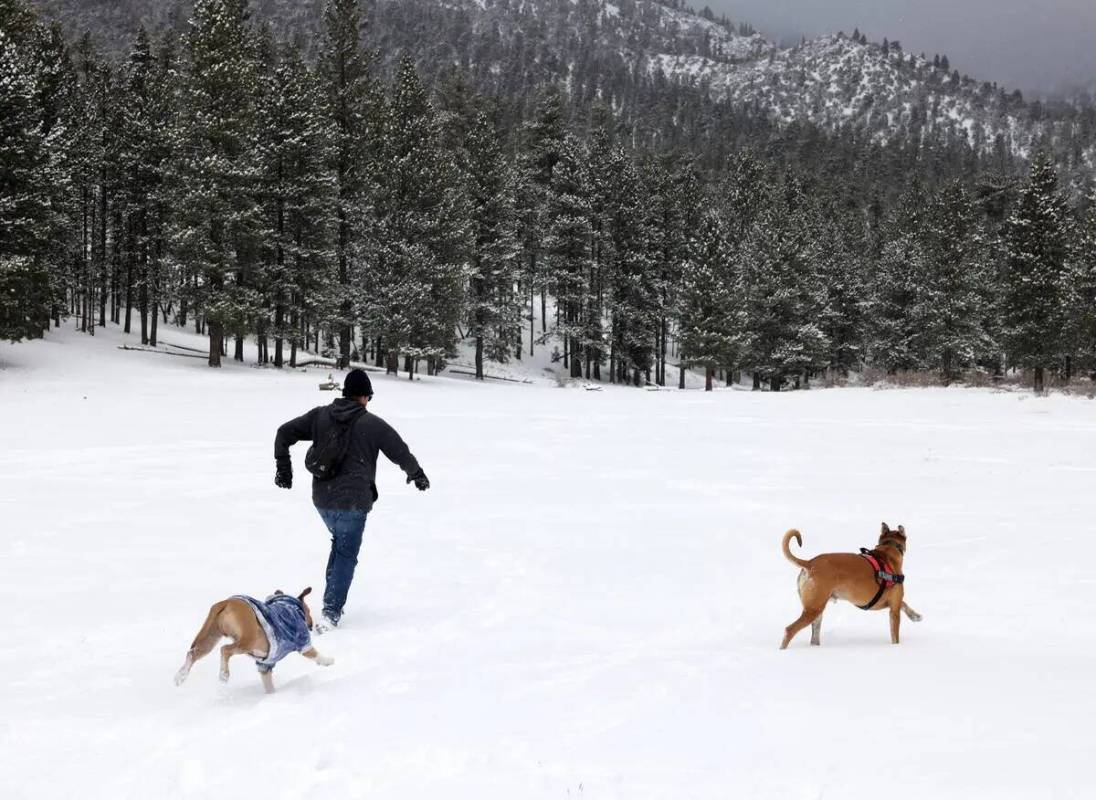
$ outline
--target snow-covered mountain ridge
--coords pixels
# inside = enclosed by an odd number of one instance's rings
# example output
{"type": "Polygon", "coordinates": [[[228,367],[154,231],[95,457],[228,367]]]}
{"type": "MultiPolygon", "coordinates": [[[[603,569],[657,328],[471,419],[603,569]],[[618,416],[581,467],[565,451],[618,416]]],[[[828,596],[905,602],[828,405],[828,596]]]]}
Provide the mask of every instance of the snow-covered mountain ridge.
{"type": "Polygon", "coordinates": [[[1031,120],[1028,107],[1014,95],[938,67],[925,58],[875,44],[865,44],[843,35],[833,35],[737,64],[695,55],[656,54],[648,57],[648,68],[676,80],[707,85],[713,93],[732,102],[754,106],[782,122],[808,121],[830,130],[850,125],[870,131],[881,139],[934,132],[964,140],[978,149],[997,146],[1025,158],[1046,138],[1062,135],[1057,119],[1031,120]]]}
{"type": "MultiPolygon", "coordinates": [[[[984,153],[995,150],[1001,158],[1026,157],[1041,146],[1052,147],[1069,168],[1087,172],[1096,164],[1096,109],[1080,103],[1055,106],[1025,102],[1019,93],[960,75],[947,63],[904,52],[898,43],[869,43],[864,36],[831,35],[781,49],[744,23],[652,0],[375,0],[363,4],[368,22],[367,38],[385,64],[402,51],[411,51],[428,74],[459,66],[473,74],[477,83],[502,92],[527,94],[546,81],[562,81],[586,100],[601,99],[618,108],[643,85],[663,81],[690,86],[783,123],[811,122],[830,132],[851,129],[881,141],[932,136],[945,143],[968,144],[984,153]]],[[[139,23],[168,26],[185,17],[171,11],[175,4],[122,0],[109,11],[93,0],[37,0],[75,32],[87,27],[121,53],[128,47],[127,32],[139,23]]],[[[254,0],[255,17],[299,39],[320,28],[323,4],[319,1],[254,0]]]]}

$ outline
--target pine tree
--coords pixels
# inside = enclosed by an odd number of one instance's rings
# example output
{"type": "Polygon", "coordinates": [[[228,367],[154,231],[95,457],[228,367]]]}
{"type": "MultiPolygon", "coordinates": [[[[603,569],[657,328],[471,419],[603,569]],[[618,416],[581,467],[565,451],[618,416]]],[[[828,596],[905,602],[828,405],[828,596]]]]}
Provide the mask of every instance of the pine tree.
{"type": "Polygon", "coordinates": [[[556,332],[564,344],[564,366],[569,367],[571,377],[581,377],[588,328],[586,318],[591,262],[591,209],[587,153],[579,140],[570,133],[564,137],[558,160],[554,167],[546,216],[547,237],[545,241],[548,282],[553,287],[558,306],[556,332]]]}
{"type": "Polygon", "coordinates": [[[683,269],[683,277],[679,303],[678,342],[682,364],[691,367],[703,367],[705,371],[705,390],[712,391],[715,369],[738,361],[741,329],[738,276],[735,269],[735,254],[730,243],[725,218],[717,210],[709,210],[703,217],[692,241],[683,269]]]}
{"type": "Polygon", "coordinates": [[[1032,164],[1029,182],[1020,195],[1017,207],[1009,221],[1007,235],[1007,267],[1004,316],[1007,350],[1013,364],[1034,370],[1034,390],[1040,394],[1045,389],[1045,369],[1055,363],[1062,351],[1065,316],[1063,299],[1065,274],[1068,266],[1069,210],[1059,191],[1056,172],[1048,156],[1041,151],[1032,164]]]}
{"type": "Polygon", "coordinates": [[[554,169],[560,158],[566,125],[562,93],[558,86],[550,85],[544,92],[531,120],[522,127],[518,157],[516,198],[520,240],[522,247],[521,281],[529,298],[530,354],[535,350],[535,298],[539,292],[541,303],[541,332],[546,335],[548,322],[547,307],[548,280],[545,259],[546,214],[550,195],[554,169]]]}
{"type": "Polygon", "coordinates": [[[476,379],[483,379],[484,357],[505,364],[512,352],[520,351],[520,317],[522,300],[517,290],[519,244],[517,240],[513,174],[502,152],[502,136],[491,116],[484,110],[474,114],[464,145],[467,156],[467,184],[470,204],[471,232],[468,320],[469,335],[476,341],[475,360],[476,379]]]}
{"type": "Polygon", "coordinates": [[[942,372],[946,383],[957,377],[958,370],[992,353],[995,343],[986,325],[992,299],[989,289],[991,275],[986,240],[970,197],[960,183],[953,183],[942,190],[931,203],[926,221],[927,289],[920,300],[920,332],[927,361],[942,372]]]}
{"type": "MultiPolygon", "coordinates": [[[[688,257],[691,239],[698,227],[700,218],[698,178],[693,163],[671,155],[647,159],[643,164],[645,198],[642,204],[647,210],[643,217],[647,227],[646,233],[656,295],[652,312],[655,319],[655,382],[659,385],[666,385],[666,365],[671,322],[677,315],[676,307],[683,280],[683,265],[688,257]]],[[[679,360],[679,387],[684,389],[685,369],[679,360]]]]}
{"type": "Polygon", "coordinates": [[[869,246],[866,226],[862,216],[842,212],[841,208],[829,207],[819,223],[817,271],[823,287],[824,298],[818,323],[829,344],[828,366],[835,374],[846,375],[861,365],[864,354],[868,300],[868,258],[869,246]]]}
{"type": "Polygon", "coordinates": [[[742,318],[746,347],[746,358],[763,378],[768,378],[772,391],[778,391],[788,376],[808,381],[811,373],[826,366],[829,343],[819,324],[825,294],[817,268],[817,240],[812,234],[817,228],[816,213],[807,200],[801,183],[795,177],[787,177],[765,205],[739,253],[743,305],[742,318]]]}
{"type": "MultiPolygon", "coordinates": [[[[17,23],[25,18],[22,8],[0,8],[0,70],[0,232],[0,339],[13,341],[39,337],[49,325],[53,309],[53,299],[50,275],[45,260],[53,224],[50,202],[50,158],[37,98],[38,87],[27,56],[7,31],[17,32],[17,23]]],[[[34,47],[34,27],[27,21],[28,47],[34,47]]]]}
{"type": "Polygon", "coordinates": [[[902,203],[884,221],[878,237],[882,245],[876,266],[869,313],[870,343],[868,349],[870,362],[891,372],[924,368],[916,342],[919,320],[915,312],[924,305],[920,302],[922,277],[928,272],[921,234],[926,224],[924,218],[926,200],[921,192],[914,188],[905,196],[902,203]]]}
{"type": "Polygon", "coordinates": [[[185,44],[180,116],[170,179],[174,187],[173,204],[175,212],[171,234],[171,257],[174,264],[193,275],[188,299],[205,316],[209,337],[209,366],[220,367],[224,334],[237,333],[237,357],[242,357],[242,334],[260,308],[260,300],[248,281],[256,260],[258,212],[255,200],[254,111],[257,92],[257,71],[244,0],[197,0],[185,44]]]}
{"type": "Polygon", "coordinates": [[[164,47],[159,54],[153,54],[147,34],[141,29],[126,67],[119,155],[121,191],[124,196],[126,212],[125,229],[124,331],[131,332],[131,313],[135,299],[139,310],[142,342],[157,345],[158,311],[166,296],[164,261],[170,211],[169,191],[165,185],[165,175],[171,156],[171,138],[174,110],[174,87],[172,83],[174,52],[170,45],[164,47]]]}
{"type": "Polygon", "coordinates": [[[290,344],[289,366],[295,366],[297,349],[305,344],[301,326],[325,288],[340,279],[330,268],[329,238],[336,186],[335,174],[329,167],[332,128],[324,114],[320,87],[296,47],[286,47],[267,71],[259,109],[258,168],[263,211],[263,250],[265,297],[268,303],[274,340],[273,366],[283,367],[285,340],[290,344]]]}
{"type": "Polygon", "coordinates": [[[371,328],[382,336],[389,348],[389,369],[395,372],[397,354],[403,351],[410,379],[420,358],[427,358],[431,366],[438,367],[454,348],[456,326],[464,316],[465,261],[469,246],[469,211],[454,164],[442,148],[440,124],[413,65],[406,57],[400,64],[385,118],[373,208],[369,215],[371,228],[363,258],[374,267],[361,277],[365,306],[362,311],[371,328]]]}
{"type": "Polygon", "coordinates": [[[318,70],[324,98],[324,107],[332,134],[329,166],[334,176],[336,190],[334,246],[338,278],[330,298],[333,313],[332,322],[338,330],[338,363],[344,367],[349,364],[353,322],[355,318],[353,283],[363,281],[363,272],[372,268],[372,264],[356,262],[355,253],[364,246],[363,211],[372,188],[371,184],[384,105],[379,90],[370,74],[370,61],[361,43],[362,25],[358,0],[329,0],[324,10],[324,33],[319,55],[318,70]]]}
{"type": "Polygon", "coordinates": [[[1080,237],[1075,259],[1075,268],[1072,283],[1071,326],[1072,338],[1079,356],[1091,376],[1096,376],[1096,194],[1089,197],[1089,211],[1080,237]]]}
{"type": "Polygon", "coordinates": [[[608,172],[610,177],[606,225],[608,277],[611,288],[612,349],[616,370],[613,380],[627,381],[630,374],[632,384],[639,386],[656,366],[656,349],[660,344],[659,333],[663,315],[659,262],[656,257],[652,210],[646,205],[651,199],[636,165],[620,147],[611,152],[608,172]]]}

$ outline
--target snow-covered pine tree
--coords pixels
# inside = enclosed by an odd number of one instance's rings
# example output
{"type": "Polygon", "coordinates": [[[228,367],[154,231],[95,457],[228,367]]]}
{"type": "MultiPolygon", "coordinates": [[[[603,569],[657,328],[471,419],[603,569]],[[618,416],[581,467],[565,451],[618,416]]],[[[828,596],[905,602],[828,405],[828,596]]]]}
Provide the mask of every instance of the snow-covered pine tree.
{"type": "Polygon", "coordinates": [[[371,220],[372,231],[366,240],[363,257],[371,266],[362,283],[366,317],[371,328],[383,337],[389,351],[389,369],[395,372],[397,355],[402,351],[409,378],[413,378],[416,362],[426,357],[431,368],[438,367],[454,348],[457,324],[465,317],[465,264],[470,243],[469,210],[454,163],[442,147],[439,121],[411,60],[405,57],[400,63],[385,117],[371,220]]]}
{"type": "Polygon", "coordinates": [[[554,168],[559,159],[566,128],[566,121],[562,92],[554,83],[545,89],[531,118],[521,129],[517,162],[517,188],[515,194],[519,224],[519,237],[522,248],[521,282],[525,293],[529,298],[530,349],[532,355],[537,339],[535,332],[535,303],[538,293],[540,297],[542,335],[546,335],[548,323],[547,306],[548,278],[544,254],[546,230],[546,217],[554,168]]]}
{"type": "Polygon", "coordinates": [[[159,308],[166,295],[163,261],[170,210],[164,179],[171,152],[175,88],[173,84],[174,50],[169,42],[155,55],[143,27],[139,32],[124,71],[120,156],[121,191],[125,198],[125,230],[124,331],[131,332],[131,314],[135,299],[139,311],[142,342],[155,346],[157,342],[159,308]]]}
{"type": "Polygon", "coordinates": [[[825,293],[819,324],[829,343],[828,367],[837,374],[845,375],[860,365],[863,357],[865,330],[865,312],[868,304],[867,265],[868,242],[863,221],[859,216],[840,213],[838,209],[831,209],[821,218],[818,242],[818,270],[825,293]]]}
{"type": "Polygon", "coordinates": [[[558,160],[553,169],[545,222],[547,236],[544,242],[548,283],[554,287],[557,304],[557,319],[556,332],[564,344],[564,365],[569,368],[571,377],[581,377],[587,329],[586,318],[590,270],[592,262],[591,246],[592,230],[587,148],[571,133],[563,138],[558,160]]]}
{"type": "Polygon", "coordinates": [[[608,169],[609,189],[605,220],[605,233],[608,244],[606,272],[611,293],[611,329],[613,380],[640,386],[656,365],[656,348],[662,315],[658,253],[653,249],[657,243],[653,234],[652,211],[647,204],[651,201],[637,166],[622,148],[616,147],[610,151],[608,169]]]}
{"type": "Polygon", "coordinates": [[[1071,339],[1081,362],[1080,366],[1087,370],[1092,379],[1096,381],[1096,192],[1089,199],[1089,210],[1080,235],[1074,259],[1074,270],[1071,315],[1071,339]]]}
{"type": "Polygon", "coordinates": [[[204,314],[209,336],[209,366],[220,367],[224,335],[234,331],[239,341],[251,315],[258,313],[259,299],[248,285],[248,272],[255,263],[259,214],[255,197],[254,139],[257,68],[244,0],[196,0],[184,49],[180,109],[170,176],[174,213],[170,238],[171,263],[190,274],[189,299],[195,310],[204,314]]]}
{"type": "MultiPolygon", "coordinates": [[[[656,319],[655,384],[666,385],[666,369],[670,324],[677,315],[677,302],[683,279],[683,265],[688,257],[691,240],[699,226],[699,183],[695,169],[689,161],[676,156],[663,154],[645,159],[640,166],[644,182],[647,234],[656,292],[654,315],[656,319]]],[[[685,371],[683,363],[679,361],[679,387],[684,389],[685,371]]]]}
{"type": "Polygon", "coordinates": [[[613,290],[610,284],[615,245],[610,234],[611,220],[616,214],[621,201],[619,187],[625,159],[613,143],[614,120],[611,110],[598,103],[591,111],[591,121],[587,139],[591,240],[591,260],[587,282],[589,287],[583,315],[584,329],[584,374],[587,379],[601,380],[601,368],[607,347],[605,324],[607,296],[613,290]]]}
{"type": "Polygon", "coordinates": [[[680,359],[683,366],[705,368],[705,391],[712,391],[715,369],[738,361],[741,330],[739,287],[735,255],[730,243],[727,220],[718,209],[709,209],[703,215],[691,241],[683,267],[683,275],[678,304],[677,335],[680,359]]]}
{"type": "Polygon", "coordinates": [[[476,378],[482,380],[484,357],[503,363],[509,360],[510,354],[521,349],[520,331],[522,298],[517,289],[520,246],[517,239],[517,220],[515,206],[513,173],[503,154],[501,132],[491,114],[482,110],[474,112],[464,143],[466,180],[471,220],[471,232],[468,319],[468,334],[476,341],[475,360],[476,378]]]}
{"type": "Polygon", "coordinates": [[[992,273],[985,233],[968,192],[955,182],[928,198],[914,189],[887,224],[886,245],[878,268],[871,324],[873,331],[873,360],[890,371],[916,369],[939,370],[947,383],[956,378],[962,368],[991,359],[996,346],[989,322],[992,309],[992,273]]]}
{"type": "Polygon", "coordinates": [[[66,217],[71,196],[71,186],[68,166],[71,136],[65,113],[73,88],[73,69],[61,28],[57,25],[46,26],[40,25],[35,28],[36,34],[35,45],[29,52],[29,66],[34,75],[36,88],[36,105],[41,119],[40,130],[48,158],[41,175],[48,187],[50,213],[46,217],[47,224],[43,231],[48,241],[42,262],[48,265],[54,326],[61,326],[61,317],[65,315],[66,290],[69,278],[67,267],[70,257],[71,248],[66,217]]]}
{"type": "Polygon", "coordinates": [[[1068,265],[1070,226],[1069,208],[1059,191],[1056,172],[1048,155],[1041,151],[1033,161],[1028,183],[1021,193],[1017,206],[1008,223],[1007,238],[1007,266],[1004,313],[1006,346],[1012,364],[1032,369],[1034,373],[1033,387],[1036,393],[1043,393],[1045,386],[1045,370],[1061,357],[1065,322],[1064,283],[1068,265]]]}
{"type": "Polygon", "coordinates": [[[93,119],[97,137],[94,186],[95,196],[95,222],[92,249],[92,268],[95,274],[98,327],[106,326],[108,298],[112,289],[117,287],[116,269],[120,263],[121,231],[121,215],[126,199],[119,194],[120,177],[118,170],[121,154],[121,136],[120,93],[112,66],[103,61],[95,72],[87,88],[90,94],[93,119]]]}
{"type": "Polygon", "coordinates": [[[795,176],[785,176],[781,184],[774,188],[739,251],[739,272],[742,288],[742,323],[746,345],[745,358],[762,377],[768,379],[772,391],[779,391],[787,377],[807,381],[812,373],[826,366],[829,342],[819,326],[825,294],[818,268],[817,215],[806,196],[801,182],[795,176]]]}
{"type": "Polygon", "coordinates": [[[301,325],[326,286],[340,281],[332,266],[329,238],[336,187],[336,178],[330,167],[331,127],[324,112],[319,83],[304,62],[298,47],[285,46],[264,75],[264,89],[258,111],[258,176],[263,212],[263,252],[265,299],[269,303],[274,343],[273,366],[281,368],[284,363],[284,342],[290,342],[289,366],[295,366],[297,349],[304,345],[301,325]]]}
{"type": "Polygon", "coordinates": [[[353,324],[360,311],[355,311],[354,284],[361,285],[373,264],[354,258],[363,246],[365,210],[371,189],[384,105],[380,90],[370,73],[370,59],[362,45],[362,22],[358,0],[328,0],[324,13],[324,31],[318,59],[318,72],[324,100],[324,108],[332,138],[328,161],[336,186],[334,245],[337,279],[330,294],[330,321],[338,330],[338,362],[343,367],[349,363],[353,324]]]}
{"type": "Polygon", "coordinates": [[[9,1],[0,4],[0,339],[13,341],[39,337],[49,326],[53,310],[52,288],[46,257],[54,224],[50,202],[50,157],[37,97],[38,88],[29,51],[37,45],[38,30],[24,8],[9,1]],[[26,37],[18,41],[12,35],[26,37]]]}
{"type": "Polygon", "coordinates": [[[932,368],[941,370],[946,383],[958,376],[959,371],[992,354],[996,346],[986,322],[992,301],[990,286],[992,277],[985,235],[969,194],[957,181],[945,187],[933,198],[925,219],[924,248],[928,272],[918,305],[920,347],[932,368]]]}
{"type": "Polygon", "coordinates": [[[67,205],[73,245],[72,288],[73,311],[81,331],[94,335],[94,310],[99,272],[95,267],[100,214],[97,191],[104,158],[102,150],[104,121],[100,113],[102,105],[95,100],[95,90],[101,66],[89,36],[85,34],[75,48],[75,78],[65,113],[69,129],[67,166],[71,181],[71,200],[67,205]]]}

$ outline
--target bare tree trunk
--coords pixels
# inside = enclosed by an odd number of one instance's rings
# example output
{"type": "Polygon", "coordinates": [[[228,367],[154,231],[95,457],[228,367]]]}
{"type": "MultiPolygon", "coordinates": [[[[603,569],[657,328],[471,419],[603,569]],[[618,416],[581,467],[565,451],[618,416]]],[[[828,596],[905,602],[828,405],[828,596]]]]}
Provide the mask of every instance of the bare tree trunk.
{"type": "Polygon", "coordinates": [[[1037,394],[1043,394],[1045,390],[1045,386],[1044,367],[1040,365],[1034,368],[1034,392],[1037,394]]]}
{"type": "Polygon", "coordinates": [[[99,244],[99,279],[100,283],[99,308],[99,327],[105,327],[106,321],[106,309],[108,285],[107,276],[106,250],[107,234],[107,217],[106,173],[104,167],[101,171],[100,179],[99,244]]]}
{"type": "MultiPolygon", "coordinates": [[[[146,281],[149,285],[151,320],[149,341],[151,346],[157,346],[158,340],[158,306],[160,302],[160,277],[159,273],[162,243],[158,240],[155,247],[156,251],[155,259],[146,271],[146,281]]],[[[165,325],[168,317],[165,312],[165,325]]]]}
{"type": "Polygon", "coordinates": [[[708,392],[713,391],[713,382],[715,370],[712,366],[707,366],[705,370],[705,391],[708,392]]]}
{"type": "Polygon", "coordinates": [[[221,367],[221,355],[223,343],[223,338],[220,324],[211,322],[208,327],[209,333],[209,356],[208,365],[211,367],[221,367]]]}

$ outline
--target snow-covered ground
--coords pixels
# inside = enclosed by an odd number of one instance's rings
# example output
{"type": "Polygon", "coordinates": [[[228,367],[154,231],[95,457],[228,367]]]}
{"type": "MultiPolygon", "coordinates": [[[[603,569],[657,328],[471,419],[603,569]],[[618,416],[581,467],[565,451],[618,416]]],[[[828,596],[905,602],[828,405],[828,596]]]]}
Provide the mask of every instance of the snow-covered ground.
{"type": "Polygon", "coordinates": [[[558,798],[1091,797],[1096,785],[1088,761],[1095,748],[1096,619],[1088,610],[1096,476],[1096,404],[1086,399],[971,390],[818,390],[802,393],[577,391],[534,385],[375,376],[375,411],[402,431],[434,483],[420,495],[386,462],[343,629],[316,642],[337,663],[326,670],[293,655],[274,670],[278,694],[264,697],[252,664],[238,657],[230,683],[218,684],[214,658],[199,663],[181,689],[171,679],[211,603],[232,594],[321,588],[328,538],[309,502],[301,451],[296,453],[298,486],[288,493],[273,487],[272,439],[277,424],[331,397],[316,390],[326,371],[284,372],[119,350],[117,333],[88,338],[56,331],[46,341],[0,347],[0,786],[3,798],[558,798]],[[786,652],[777,650],[784,626],[798,615],[794,568],[779,555],[779,537],[792,525],[803,530],[806,555],[873,543],[881,519],[908,528],[907,597],[926,621],[903,624],[901,646],[889,645],[886,616],[841,605],[826,612],[822,648],[811,648],[805,631],[786,652]]]}

